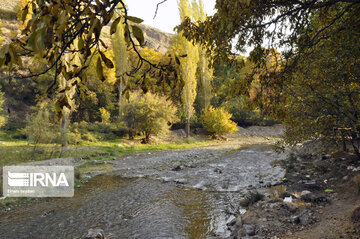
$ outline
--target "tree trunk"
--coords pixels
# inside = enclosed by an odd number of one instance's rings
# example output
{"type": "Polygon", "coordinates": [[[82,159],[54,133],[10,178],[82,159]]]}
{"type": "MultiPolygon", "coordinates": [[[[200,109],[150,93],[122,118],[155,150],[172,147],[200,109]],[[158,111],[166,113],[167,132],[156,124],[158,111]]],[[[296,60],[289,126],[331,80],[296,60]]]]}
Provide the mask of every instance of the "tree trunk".
{"type": "Polygon", "coordinates": [[[67,135],[66,128],[66,117],[65,106],[63,109],[63,113],[61,123],[61,148],[59,158],[61,158],[63,154],[64,150],[67,146],[67,140],[66,133],[67,135]]]}
{"type": "Polygon", "coordinates": [[[118,112],[119,122],[121,119],[121,115],[122,111],[121,113],[122,98],[122,79],[120,78],[119,86],[118,89],[119,93],[118,102],[118,112]]]}
{"type": "Polygon", "coordinates": [[[186,137],[188,138],[190,135],[190,113],[188,109],[187,114],[185,127],[186,137]]]}
{"type": "Polygon", "coordinates": [[[65,109],[63,109],[63,114],[61,124],[61,133],[62,143],[62,147],[66,147],[67,146],[66,131],[66,115],[65,111],[64,113],[65,109]]]}

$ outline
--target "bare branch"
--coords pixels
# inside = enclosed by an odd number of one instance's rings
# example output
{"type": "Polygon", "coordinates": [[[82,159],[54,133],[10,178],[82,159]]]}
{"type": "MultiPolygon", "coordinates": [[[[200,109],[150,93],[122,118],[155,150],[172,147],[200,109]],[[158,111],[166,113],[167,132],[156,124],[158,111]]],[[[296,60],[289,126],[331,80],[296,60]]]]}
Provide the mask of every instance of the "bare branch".
{"type": "Polygon", "coordinates": [[[168,0],[164,0],[162,1],[158,3],[157,2],[156,9],[153,19],[155,19],[157,15],[159,5],[160,5],[166,2],[168,0]]]}

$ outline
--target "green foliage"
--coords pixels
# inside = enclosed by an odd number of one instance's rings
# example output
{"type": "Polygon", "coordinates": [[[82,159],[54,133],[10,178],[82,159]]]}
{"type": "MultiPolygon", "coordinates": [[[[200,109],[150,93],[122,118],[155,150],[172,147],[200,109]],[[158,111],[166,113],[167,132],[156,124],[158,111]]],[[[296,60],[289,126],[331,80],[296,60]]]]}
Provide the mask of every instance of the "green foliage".
{"type": "MultiPolygon", "coordinates": [[[[121,11],[114,14],[114,21],[117,27],[113,26],[111,32],[113,32],[111,37],[114,54],[115,69],[115,74],[118,87],[118,105],[119,113],[118,115],[121,119],[121,112],[122,98],[123,92],[127,83],[127,78],[126,72],[130,69],[129,59],[128,44],[125,36],[126,26],[122,20],[120,19],[124,17],[124,11],[121,11]],[[117,23],[115,22],[120,21],[117,23]]],[[[138,34],[142,33],[140,29],[137,29],[138,34]]]]}
{"type": "MultiPolygon", "coordinates": [[[[354,21],[357,21],[359,15],[360,5],[359,1],[353,1],[339,0],[333,1],[329,0],[312,2],[304,1],[265,1],[257,0],[243,1],[223,0],[215,5],[217,13],[202,22],[192,22],[190,18],[186,18],[178,28],[178,30],[184,32],[184,36],[192,40],[199,42],[207,47],[208,53],[212,55],[215,63],[219,63],[225,60],[232,62],[231,57],[239,52],[245,52],[265,44],[270,45],[270,48],[287,48],[286,57],[299,54],[306,59],[306,53],[301,50],[298,53],[293,47],[300,42],[298,38],[301,38],[301,44],[298,49],[312,48],[316,44],[321,41],[325,41],[329,38],[336,38],[342,28],[353,24],[342,20],[348,16],[354,21]],[[311,21],[315,14],[319,14],[323,19],[327,19],[327,24],[320,27],[313,27],[311,21]],[[332,15],[327,14],[335,8],[336,14],[332,15]],[[338,25],[330,30],[329,27],[333,25],[338,25]]],[[[259,54],[256,61],[261,65],[262,58],[259,54]]]]}
{"type": "Polygon", "coordinates": [[[52,143],[56,143],[56,142],[60,135],[59,126],[53,122],[55,122],[55,118],[54,113],[50,110],[50,106],[46,106],[33,113],[27,118],[28,124],[22,131],[26,134],[29,141],[34,144],[43,143],[47,144],[52,143]]]}
{"type": "Polygon", "coordinates": [[[215,136],[221,136],[226,133],[230,133],[236,131],[237,131],[236,123],[230,120],[231,116],[231,114],[226,111],[226,110],[222,108],[218,108],[216,109],[211,106],[204,112],[204,113],[201,117],[201,119],[203,123],[204,128],[215,136]]]}
{"type": "MultiPolygon", "coordinates": [[[[209,67],[210,60],[208,56],[206,55],[206,51],[203,47],[198,47],[199,53],[198,72],[199,78],[199,89],[197,95],[199,95],[201,108],[204,110],[208,108],[210,104],[211,96],[212,98],[211,91],[211,83],[213,76],[213,68],[209,67]]],[[[204,10],[204,5],[203,0],[199,0],[199,4],[193,4],[193,7],[195,12],[194,17],[196,21],[205,21],[206,17],[204,10]]]]}
{"type": "MultiPolygon", "coordinates": [[[[184,86],[182,92],[182,98],[183,106],[186,112],[186,128],[185,130],[188,138],[190,134],[190,119],[194,112],[193,104],[195,100],[196,96],[197,82],[196,75],[197,67],[199,59],[199,50],[198,46],[189,41],[180,34],[177,38],[176,43],[177,51],[178,55],[183,55],[187,56],[177,60],[180,62],[181,76],[184,82],[184,86]]],[[[180,18],[182,22],[186,17],[193,18],[199,18],[198,14],[198,10],[193,11],[198,8],[195,1],[192,6],[188,0],[181,0],[177,3],[179,4],[180,18]]]]}
{"type": "Polygon", "coordinates": [[[0,87],[0,128],[5,125],[7,119],[5,111],[3,108],[4,100],[5,100],[4,98],[4,94],[1,90],[1,85],[0,87]]]}
{"type": "MultiPolygon", "coordinates": [[[[41,71],[36,71],[34,75],[41,75],[48,72],[52,69],[56,69],[57,74],[54,75],[53,82],[49,85],[46,93],[53,93],[54,89],[58,89],[58,113],[61,117],[63,106],[67,106],[68,98],[72,98],[66,93],[76,88],[77,96],[81,98],[86,94],[87,75],[85,70],[89,67],[90,63],[97,60],[96,69],[97,76],[101,81],[105,81],[106,77],[105,71],[114,67],[112,60],[106,56],[105,51],[108,48],[100,37],[104,27],[110,23],[116,11],[123,12],[120,20],[112,22],[111,33],[114,34],[117,26],[120,22],[125,25],[123,33],[127,44],[131,46],[136,51],[137,45],[136,40],[143,41],[142,30],[136,27],[131,27],[132,23],[140,23],[142,20],[136,17],[128,16],[126,7],[123,0],[107,1],[100,1],[84,0],[74,5],[72,0],[63,0],[59,2],[51,2],[32,0],[25,0],[20,4],[22,9],[21,18],[24,26],[17,40],[3,46],[0,50],[0,68],[4,65],[10,70],[16,65],[22,68],[23,64],[22,57],[29,56],[45,60],[47,64],[46,69],[41,71]],[[66,82],[66,86],[71,85],[72,87],[61,88],[61,84],[58,84],[57,78],[63,78],[66,82]],[[102,66],[105,65],[106,69],[102,66]]],[[[136,66],[134,71],[139,70],[136,66]]],[[[144,60],[139,57],[141,62],[144,60]]]]}
{"type": "Polygon", "coordinates": [[[172,123],[176,121],[176,107],[173,106],[171,102],[164,97],[158,96],[150,93],[142,94],[135,92],[131,94],[129,100],[123,104],[123,119],[132,135],[138,132],[144,133],[146,144],[149,140],[151,135],[156,135],[160,133],[166,132],[169,128],[169,123],[172,123]]]}
{"type": "Polygon", "coordinates": [[[264,126],[270,126],[281,122],[267,117],[262,117],[258,108],[253,109],[249,108],[249,103],[245,96],[239,96],[230,98],[226,101],[221,104],[221,107],[224,107],[232,116],[231,115],[231,120],[237,123],[238,125],[243,127],[255,125],[264,126]]]}
{"type": "MultiPolygon", "coordinates": [[[[185,126],[187,119],[187,113],[186,109],[180,107],[177,113],[180,122],[178,123],[182,125],[182,126],[185,126]]],[[[195,127],[202,123],[200,121],[199,116],[198,118],[197,114],[193,114],[190,118],[190,125],[191,127],[195,127]]],[[[183,128],[185,127],[181,127],[183,128]]]]}
{"type": "Polygon", "coordinates": [[[1,20],[0,23],[0,47],[2,44],[3,38],[1,37],[2,33],[1,26],[2,28],[1,20]]]}
{"type": "MultiPolygon", "coordinates": [[[[286,95],[286,101],[278,107],[283,111],[281,115],[287,127],[286,135],[286,142],[290,144],[295,144],[304,140],[325,137],[337,141],[350,141],[353,145],[354,150],[360,156],[357,144],[360,131],[360,121],[359,117],[360,113],[360,85],[359,81],[360,73],[360,44],[355,32],[359,33],[360,26],[358,22],[357,24],[350,24],[344,29],[337,36],[319,44],[307,53],[307,58],[298,60],[297,68],[294,70],[294,74],[285,76],[284,84],[282,94],[286,95]]],[[[328,24],[326,19],[316,16],[312,21],[314,26],[321,27],[328,24]]],[[[351,22],[351,15],[347,15],[344,21],[351,22]]],[[[337,28],[337,23],[328,30],[330,31],[337,28]]],[[[327,14],[336,14],[337,10],[327,14]]]]}
{"type": "Polygon", "coordinates": [[[108,123],[110,118],[110,114],[109,111],[108,111],[104,108],[103,107],[99,109],[101,114],[102,123],[108,123]]]}
{"type": "Polygon", "coordinates": [[[126,135],[127,131],[125,126],[121,123],[109,123],[105,124],[97,122],[90,123],[83,121],[79,123],[77,122],[72,124],[70,128],[70,132],[73,138],[69,141],[74,143],[89,142],[94,142],[106,140],[113,140],[126,135]]]}

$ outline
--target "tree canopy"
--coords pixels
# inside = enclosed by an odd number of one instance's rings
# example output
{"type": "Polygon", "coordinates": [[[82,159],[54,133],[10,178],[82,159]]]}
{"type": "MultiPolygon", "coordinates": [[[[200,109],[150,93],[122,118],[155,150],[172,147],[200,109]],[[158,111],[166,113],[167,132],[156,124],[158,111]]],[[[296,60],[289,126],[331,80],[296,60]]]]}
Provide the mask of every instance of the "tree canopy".
{"type": "MultiPolygon", "coordinates": [[[[21,78],[40,76],[50,71],[54,71],[54,78],[48,87],[48,93],[54,92],[63,93],[69,89],[59,87],[58,80],[59,76],[63,77],[69,84],[76,87],[76,95],[83,95],[87,78],[84,70],[89,67],[92,60],[96,60],[96,71],[99,78],[105,82],[103,65],[110,69],[114,67],[113,62],[104,53],[108,47],[101,38],[101,34],[107,24],[111,24],[110,35],[115,33],[120,22],[124,27],[124,37],[129,49],[137,53],[138,61],[128,73],[136,73],[146,61],[150,66],[160,70],[166,70],[168,66],[154,64],[141,56],[138,48],[145,43],[142,31],[136,24],[141,23],[142,19],[128,15],[124,1],[118,0],[93,1],[89,0],[62,0],[58,1],[46,0],[28,0],[22,10],[21,17],[24,27],[20,35],[14,38],[10,44],[5,44],[0,50],[0,67],[5,65],[11,69],[15,66],[23,66],[23,56],[37,57],[44,60],[47,64],[46,68],[40,72],[30,72],[21,78]],[[123,12],[121,16],[114,16],[115,11],[123,12]]],[[[57,110],[60,115],[63,107],[70,107],[68,98],[65,94],[59,97],[57,110]]]]}
{"type": "Polygon", "coordinates": [[[217,11],[214,15],[209,17],[204,21],[193,22],[190,18],[185,19],[177,29],[184,31],[184,36],[191,40],[199,42],[207,47],[217,61],[227,59],[231,56],[243,53],[250,49],[255,50],[259,60],[263,53],[260,46],[267,46],[267,48],[276,48],[284,50],[284,57],[287,59],[294,55],[303,55],[307,49],[310,49],[322,41],[329,38],[335,37],[346,30],[357,31],[359,22],[358,18],[360,10],[360,0],[354,0],[273,0],[269,1],[253,0],[224,0],[215,2],[217,11]],[[323,19],[323,24],[316,26],[312,24],[312,19],[317,15],[323,19]]]}

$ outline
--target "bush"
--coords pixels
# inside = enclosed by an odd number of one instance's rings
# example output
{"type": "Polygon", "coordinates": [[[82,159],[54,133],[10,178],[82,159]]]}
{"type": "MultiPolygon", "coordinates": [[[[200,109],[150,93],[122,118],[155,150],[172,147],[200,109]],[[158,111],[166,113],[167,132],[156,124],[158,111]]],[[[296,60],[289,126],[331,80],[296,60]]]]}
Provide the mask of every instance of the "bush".
{"type": "Polygon", "coordinates": [[[261,126],[272,126],[272,125],[280,123],[280,121],[272,120],[274,119],[267,118],[262,117],[259,110],[257,109],[249,109],[248,104],[249,104],[243,96],[239,96],[230,99],[222,104],[221,106],[225,108],[228,112],[232,114],[231,120],[235,122],[240,126],[245,127],[256,125],[261,126]]]}
{"type": "Polygon", "coordinates": [[[109,122],[110,116],[110,112],[106,110],[106,109],[102,107],[102,108],[99,109],[101,114],[102,123],[106,124],[107,123],[109,122]]]}
{"type": "Polygon", "coordinates": [[[26,127],[25,127],[23,131],[27,136],[29,142],[36,144],[39,143],[55,143],[57,140],[60,134],[59,130],[59,126],[53,123],[54,121],[52,112],[47,108],[40,108],[38,111],[30,115],[27,119],[28,123],[26,127]]]}
{"type": "Polygon", "coordinates": [[[0,126],[1,128],[4,124],[5,126],[6,120],[6,115],[4,110],[3,109],[4,98],[4,94],[5,93],[1,92],[1,86],[0,88],[0,126]]]}
{"type": "Polygon", "coordinates": [[[168,131],[170,126],[169,124],[174,122],[177,119],[176,114],[176,107],[173,106],[171,102],[164,97],[158,96],[150,93],[142,94],[135,92],[130,95],[129,101],[124,102],[122,108],[123,116],[123,120],[126,124],[130,132],[130,137],[139,132],[144,133],[145,137],[144,142],[148,143],[151,135],[156,135],[168,131]]]}
{"type": "Polygon", "coordinates": [[[232,115],[225,110],[226,109],[220,108],[216,109],[211,106],[210,106],[201,117],[202,122],[205,129],[214,136],[221,137],[223,134],[232,132],[237,131],[236,123],[230,120],[230,119],[232,115]]]}
{"type": "Polygon", "coordinates": [[[97,122],[93,123],[90,123],[83,121],[79,123],[76,122],[71,125],[71,132],[80,136],[81,140],[85,141],[94,142],[104,140],[113,140],[117,138],[118,137],[123,137],[127,134],[127,130],[123,123],[105,123],[107,124],[97,122]]]}

